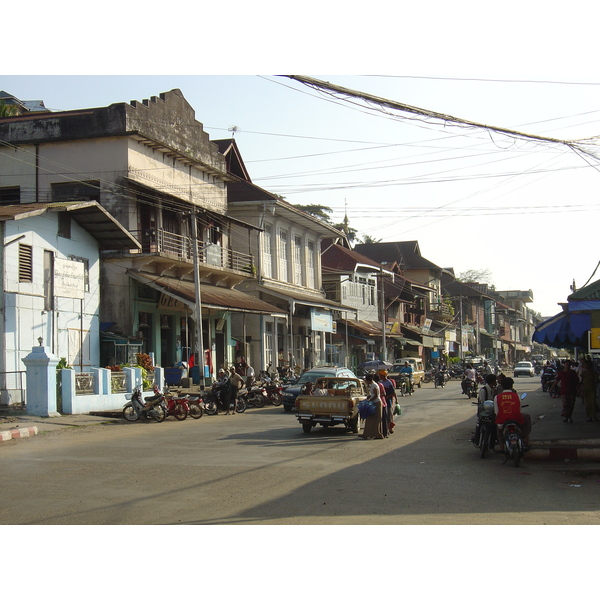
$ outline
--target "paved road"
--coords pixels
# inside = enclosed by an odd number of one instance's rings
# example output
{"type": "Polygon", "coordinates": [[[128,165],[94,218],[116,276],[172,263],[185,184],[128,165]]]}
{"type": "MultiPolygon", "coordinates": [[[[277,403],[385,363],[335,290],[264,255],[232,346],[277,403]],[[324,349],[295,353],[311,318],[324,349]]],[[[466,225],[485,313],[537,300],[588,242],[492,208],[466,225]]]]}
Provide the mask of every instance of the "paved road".
{"type": "MultiPolygon", "coordinates": [[[[457,381],[443,389],[425,386],[411,397],[402,399],[404,412],[393,435],[387,440],[362,440],[337,428],[318,428],[306,436],[293,415],[278,408],[249,409],[244,415],[204,417],[199,420],[103,425],[48,434],[0,447],[0,468],[3,484],[0,489],[0,524],[494,524],[598,524],[600,476],[596,473],[561,470],[561,465],[524,461],[518,470],[495,455],[482,460],[468,441],[474,420],[474,409],[461,393],[457,381]]],[[[535,412],[537,381],[518,380],[519,391],[529,391],[530,412],[535,412]]]]}

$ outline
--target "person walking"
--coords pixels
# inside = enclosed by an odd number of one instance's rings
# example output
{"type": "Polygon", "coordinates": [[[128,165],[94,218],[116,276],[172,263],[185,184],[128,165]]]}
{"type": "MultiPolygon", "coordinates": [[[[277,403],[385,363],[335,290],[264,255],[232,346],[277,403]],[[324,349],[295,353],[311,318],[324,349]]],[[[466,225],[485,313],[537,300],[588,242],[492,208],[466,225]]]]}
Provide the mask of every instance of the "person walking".
{"type": "Polygon", "coordinates": [[[244,375],[246,379],[246,387],[249,392],[253,384],[255,375],[255,372],[253,368],[249,363],[245,363],[244,371],[244,375]]]}
{"type": "Polygon", "coordinates": [[[586,413],[588,422],[598,421],[597,414],[599,411],[596,398],[596,390],[598,382],[598,377],[594,369],[593,362],[589,359],[584,359],[581,361],[582,367],[580,377],[581,386],[580,387],[582,397],[585,405],[586,413]]]}
{"type": "Polygon", "coordinates": [[[560,393],[562,400],[563,409],[561,413],[563,417],[563,422],[568,423],[573,423],[572,415],[575,404],[577,389],[579,381],[576,372],[572,368],[572,361],[566,359],[563,369],[557,373],[553,387],[559,386],[560,393]]]}
{"type": "Polygon", "coordinates": [[[393,434],[393,428],[395,427],[394,416],[394,412],[397,401],[396,384],[394,380],[388,378],[388,374],[387,370],[383,369],[378,372],[380,378],[380,382],[383,386],[385,391],[385,398],[387,406],[387,414],[388,432],[393,434]]]}
{"type": "Polygon", "coordinates": [[[380,395],[380,389],[378,383],[374,381],[373,374],[368,374],[364,377],[368,387],[368,394],[367,399],[372,401],[375,405],[376,409],[374,413],[365,419],[363,433],[358,436],[364,439],[374,438],[375,439],[383,439],[384,437],[382,431],[382,407],[380,395]]]}
{"type": "Polygon", "coordinates": [[[382,383],[379,375],[376,372],[373,376],[373,381],[376,382],[379,388],[382,410],[382,419],[381,423],[382,429],[382,434],[384,438],[389,438],[389,424],[388,405],[385,396],[385,389],[382,383]]]}

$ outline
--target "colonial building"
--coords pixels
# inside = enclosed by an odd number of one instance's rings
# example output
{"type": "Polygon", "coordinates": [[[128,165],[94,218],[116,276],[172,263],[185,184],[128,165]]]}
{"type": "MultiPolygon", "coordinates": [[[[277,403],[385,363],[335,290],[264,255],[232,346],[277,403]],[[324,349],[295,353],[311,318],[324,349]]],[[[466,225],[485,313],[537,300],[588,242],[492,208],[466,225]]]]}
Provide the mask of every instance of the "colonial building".
{"type": "Polygon", "coordinates": [[[255,356],[259,355],[264,366],[299,369],[322,365],[337,360],[331,352],[334,323],[344,314],[355,312],[338,301],[327,299],[323,289],[321,253],[321,242],[325,239],[341,239],[344,234],[323,221],[301,210],[277,196],[253,184],[234,139],[216,141],[225,158],[230,179],[227,184],[229,215],[254,226],[259,234],[246,240],[239,237],[232,239],[232,247],[241,252],[246,250],[256,258],[256,279],[246,279],[238,288],[276,307],[285,317],[264,315],[259,319],[247,319],[240,324],[245,333],[244,338],[255,356]]]}

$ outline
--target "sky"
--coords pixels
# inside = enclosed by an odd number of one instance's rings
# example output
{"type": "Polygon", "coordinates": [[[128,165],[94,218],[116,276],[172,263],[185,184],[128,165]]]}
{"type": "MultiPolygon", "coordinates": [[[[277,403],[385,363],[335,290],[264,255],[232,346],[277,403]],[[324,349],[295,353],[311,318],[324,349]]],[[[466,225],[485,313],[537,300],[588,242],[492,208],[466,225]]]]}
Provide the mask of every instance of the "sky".
{"type": "MultiPolygon", "coordinates": [[[[573,0],[566,5],[535,0],[494,4],[470,1],[411,3],[383,1],[369,6],[329,0],[288,4],[271,1],[177,4],[148,6],[108,0],[85,7],[72,1],[35,6],[35,20],[22,11],[4,30],[0,88],[24,100],[42,99],[53,110],[87,108],[146,98],[179,87],[213,140],[234,135],[254,183],[297,204],[321,204],[332,208],[332,219],[339,223],[347,213],[352,228],[383,241],[418,240],[422,254],[436,264],[456,271],[489,269],[495,289],[531,289],[535,298],[531,307],[546,317],[558,313],[574,280],[578,289],[591,279],[600,258],[597,248],[600,162],[560,144],[528,143],[481,129],[398,118],[402,113],[382,114],[326,96],[277,74],[299,73],[381,97],[476,122],[564,140],[590,138],[600,134],[600,73],[597,56],[597,9],[591,0],[573,0]]],[[[403,546],[418,557],[441,546],[426,531],[402,529],[403,546]]],[[[447,542],[453,556],[464,557],[471,546],[462,546],[455,528],[447,542]]],[[[323,535],[311,529],[293,530],[293,539],[303,542],[323,535]]],[[[537,548],[540,566],[550,564],[552,543],[537,548]]],[[[456,583],[456,574],[448,570],[438,581],[445,587],[456,583]]],[[[435,569],[461,567],[444,556],[435,569]]],[[[466,560],[469,590],[478,574],[466,560]]],[[[406,568],[401,577],[403,589],[415,584],[406,568]]],[[[554,579],[549,598],[566,593],[554,579]]],[[[232,550],[216,546],[216,555],[232,550]]],[[[531,584],[539,588],[542,580],[534,577],[531,584]]]]}

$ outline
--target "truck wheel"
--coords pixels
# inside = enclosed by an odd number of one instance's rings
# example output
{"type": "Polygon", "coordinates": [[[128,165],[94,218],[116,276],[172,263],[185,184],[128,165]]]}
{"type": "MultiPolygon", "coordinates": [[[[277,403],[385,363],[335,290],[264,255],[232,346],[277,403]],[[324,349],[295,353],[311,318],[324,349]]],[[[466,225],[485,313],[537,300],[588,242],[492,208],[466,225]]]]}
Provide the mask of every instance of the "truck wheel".
{"type": "Polygon", "coordinates": [[[284,407],[283,407],[285,412],[290,412],[292,411],[292,407],[288,405],[284,405],[284,407]]]}
{"type": "Polygon", "coordinates": [[[304,423],[302,424],[303,430],[303,432],[307,434],[311,432],[312,426],[312,424],[310,423],[304,423]]]}
{"type": "Polygon", "coordinates": [[[359,415],[357,415],[357,417],[350,422],[350,429],[352,433],[359,433],[359,415]]]}

